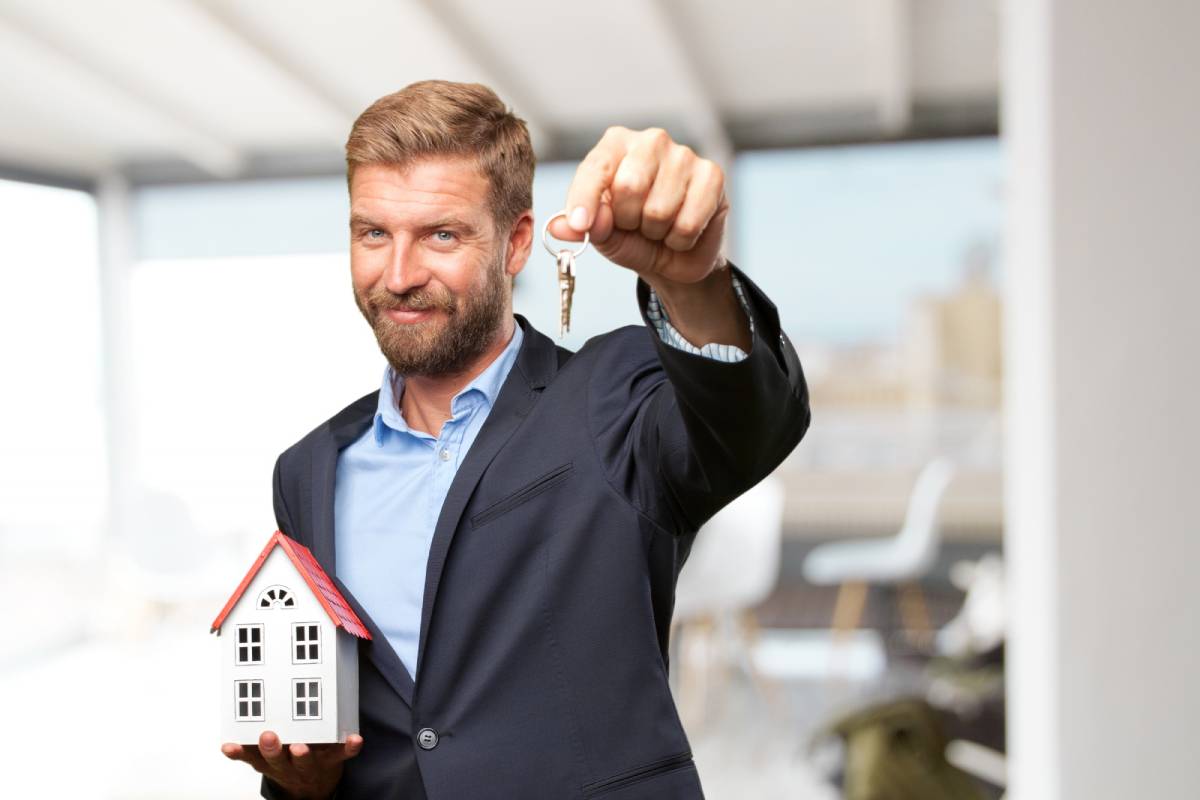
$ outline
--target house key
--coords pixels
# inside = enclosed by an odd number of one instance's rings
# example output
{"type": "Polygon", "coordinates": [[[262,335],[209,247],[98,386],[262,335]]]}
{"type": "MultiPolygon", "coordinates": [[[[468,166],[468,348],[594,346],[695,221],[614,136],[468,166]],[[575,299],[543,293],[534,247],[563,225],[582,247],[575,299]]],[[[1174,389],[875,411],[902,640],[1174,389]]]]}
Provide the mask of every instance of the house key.
{"type": "Polygon", "coordinates": [[[561,211],[549,218],[543,230],[543,242],[548,251],[556,257],[560,303],[560,326],[559,335],[560,339],[569,329],[571,308],[575,283],[575,258],[583,252],[589,246],[590,236],[586,231],[582,245],[575,251],[565,248],[556,251],[550,244],[547,237],[550,222],[560,216],[566,216],[566,211],[561,211]]]}

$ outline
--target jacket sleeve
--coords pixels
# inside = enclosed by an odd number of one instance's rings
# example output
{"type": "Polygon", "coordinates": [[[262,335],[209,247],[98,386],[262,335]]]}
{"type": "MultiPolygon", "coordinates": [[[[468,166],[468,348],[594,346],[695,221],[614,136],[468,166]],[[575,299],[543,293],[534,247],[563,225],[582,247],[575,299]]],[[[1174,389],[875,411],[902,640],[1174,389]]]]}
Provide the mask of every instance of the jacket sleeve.
{"type": "Polygon", "coordinates": [[[647,314],[649,286],[639,278],[637,297],[651,346],[612,348],[600,357],[589,383],[589,416],[598,453],[613,488],[660,527],[676,535],[694,532],[722,507],[767,476],[791,452],[807,430],[811,418],[807,386],[798,357],[781,329],[775,304],[732,262],[728,267],[740,281],[753,324],[751,347],[746,359],[726,363],[669,346],[660,338],[647,314]]]}

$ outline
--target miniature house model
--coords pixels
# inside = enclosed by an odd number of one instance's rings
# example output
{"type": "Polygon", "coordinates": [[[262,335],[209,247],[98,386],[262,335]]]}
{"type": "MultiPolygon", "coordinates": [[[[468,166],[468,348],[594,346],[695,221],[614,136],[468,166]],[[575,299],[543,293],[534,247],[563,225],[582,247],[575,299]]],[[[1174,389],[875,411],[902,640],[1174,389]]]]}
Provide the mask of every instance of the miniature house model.
{"type": "Polygon", "coordinates": [[[273,730],[283,743],[321,743],[344,742],[348,734],[358,733],[358,680],[357,639],[371,639],[370,634],[308,549],[277,530],[211,626],[221,640],[221,729],[224,743],[257,744],[261,731],[273,730]]]}

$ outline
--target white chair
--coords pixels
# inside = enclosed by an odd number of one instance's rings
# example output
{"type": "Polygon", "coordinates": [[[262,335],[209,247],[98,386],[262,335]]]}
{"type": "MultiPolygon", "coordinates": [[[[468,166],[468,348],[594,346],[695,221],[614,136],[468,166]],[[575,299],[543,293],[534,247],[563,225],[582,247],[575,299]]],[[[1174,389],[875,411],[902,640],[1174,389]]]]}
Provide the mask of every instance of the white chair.
{"type": "Polygon", "coordinates": [[[956,471],[954,463],[946,457],[939,457],[926,464],[918,476],[909,499],[903,526],[895,537],[833,542],[818,546],[809,553],[803,564],[803,575],[809,582],[819,585],[840,585],[832,622],[834,634],[843,635],[858,628],[870,584],[895,585],[900,587],[900,610],[906,630],[928,637],[932,632],[926,605],[918,583],[930,570],[936,561],[940,547],[940,531],[937,518],[941,501],[956,471]]]}
{"type": "Polygon", "coordinates": [[[673,621],[680,643],[680,704],[694,725],[703,722],[708,694],[709,673],[715,661],[718,687],[730,662],[745,672],[771,709],[775,692],[754,667],[752,648],[759,628],[752,610],[772,592],[778,580],[781,554],[784,489],[780,480],[771,475],[728,504],[701,527],[677,582],[673,621]]]}

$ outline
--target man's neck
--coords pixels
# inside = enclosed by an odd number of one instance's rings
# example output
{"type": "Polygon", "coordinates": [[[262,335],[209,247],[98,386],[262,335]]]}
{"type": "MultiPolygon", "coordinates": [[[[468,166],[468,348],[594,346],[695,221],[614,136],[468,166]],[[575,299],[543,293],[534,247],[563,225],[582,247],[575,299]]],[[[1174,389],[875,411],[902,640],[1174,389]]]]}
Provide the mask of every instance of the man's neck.
{"type": "Polygon", "coordinates": [[[454,396],[491,365],[505,349],[513,336],[516,323],[512,315],[507,314],[503,325],[490,346],[462,372],[451,375],[423,376],[404,376],[404,389],[399,401],[399,410],[409,428],[439,436],[443,423],[451,417],[451,402],[454,396]]]}

